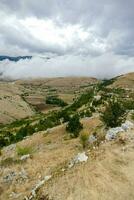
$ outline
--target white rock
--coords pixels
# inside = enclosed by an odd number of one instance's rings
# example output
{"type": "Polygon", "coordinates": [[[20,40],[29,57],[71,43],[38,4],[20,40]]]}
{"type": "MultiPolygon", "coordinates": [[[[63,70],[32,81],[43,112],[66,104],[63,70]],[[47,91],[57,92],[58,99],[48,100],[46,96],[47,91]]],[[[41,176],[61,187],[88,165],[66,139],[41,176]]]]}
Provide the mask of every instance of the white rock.
{"type": "Polygon", "coordinates": [[[85,152],[81,153],[77,153],[79,154],[74,158],[74,163],[85,162],[87,162],[88,158],[88,157],[85,153],[85,152]]]}
{"type": "Polygon", "coordinates": [[[134,127],[134,124],[131,122],[127,120],[126,122],[121,125],[123,126],[121,126],[124,131],[127,131],[134,127]]]}
{"type": "Polygon", "coordinates": [[[101,96],[99,95],[95,96],[94,95],[94,99],[97,101],[99,101],[101,98],[101,96]]]}
{"type": "Polygon", "coordinates": [[[50,175],[46,176],[45,176],[44,180],[47,181],[51,179],[53,177],[50,175]]]}
{"type": "Polygon", "coordinates": [[[34,189],[35,191],[42,186],[45,182],[45,180],[41,180],[43,181],[39,181],[37,185],[36,185],[34,189]]]}
{"type": "Polygon", "coordinates": [[[28,200],[30,199],[26,196],[25,195],[24,200],[28,200]]]}
{"type": "Polygon", "coordinates": [[[112,128],[107,131],[105,138],[107,140],[112,140],[116,138],[118,134],[119,133],[124,131],[125,130],[121,127],[115,127],[117,128],[112,128]]]}
{"type": "Polygon", "coordinates": [[[29,158],[30,158],[30,154],[26,154],[28,155],[24,155],[20,157],[20,160],[23,161],[29,158]]]}
{"type": "Polygon", "coordinates": [[[31,192],[32,196],[32,197],[36,197],[36,192],[34,188],[31,192]]]}
{"type": "Polygon", "coordinates": [[[90,144],[94,143],[97,139],[94,135],[90,135],[88,141],[90,144]]]}

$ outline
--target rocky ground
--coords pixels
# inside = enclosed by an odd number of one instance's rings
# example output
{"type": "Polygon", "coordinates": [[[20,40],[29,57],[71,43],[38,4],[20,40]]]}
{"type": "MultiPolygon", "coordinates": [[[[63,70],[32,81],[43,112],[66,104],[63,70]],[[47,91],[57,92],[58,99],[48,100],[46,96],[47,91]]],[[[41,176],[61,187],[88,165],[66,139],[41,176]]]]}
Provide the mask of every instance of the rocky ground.
{"type": "MultiPolygon", "coordinates": [[[[131,124],[127,129],[118,131],[116,137],[106,140],[108,132],[107,132],[104,140],[102,140],[99,146],[94,145],[90,148],[83,151],[79,138],[73,139],[69,139],[65,130],[65,126],[61,125],[44,132],[37,133],[16,144],[3,148],[1,157],[0,158],[0,181],[1,199],[16,199],[20,200],[27,199],[45,199],[64,200],[62,199],[73,200],[77,199],[80,200],[86,199],[97,200],[95,199],[103,200],[107,199],[109,200],[118,199],[129,200],[134,199],[134,194],[133,190],[134,184],[134,174],[133,170],[134,166],[134,127],[132,121],[131,124]],[[32,150],[26,155],[20,157],[17,153],[17,148],[20,147],[31,147],[32,150]]],[[[101,123],[98,117],[84,118],[82,121],[85,129],[89,128],[91,134],[95,128],[100,127],[101,123]]]]}

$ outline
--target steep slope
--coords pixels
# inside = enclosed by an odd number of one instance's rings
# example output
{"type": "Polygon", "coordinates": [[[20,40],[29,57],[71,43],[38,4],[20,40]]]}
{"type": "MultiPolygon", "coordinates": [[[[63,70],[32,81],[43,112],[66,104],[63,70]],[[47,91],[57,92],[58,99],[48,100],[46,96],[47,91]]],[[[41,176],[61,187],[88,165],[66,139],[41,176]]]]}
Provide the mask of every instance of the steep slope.
{"type": "Polygon", "coordinates": [[[8,123],[18,119],[25,118],[25,117],[33,115],[33,111],[32,110],[27,103],[23,100],[21,96],[21,92],[18,87],[14,84],[14,82],[10,83],[12,82],[6,83],[8,82],[0,82],[0,123],[8,123]]]}

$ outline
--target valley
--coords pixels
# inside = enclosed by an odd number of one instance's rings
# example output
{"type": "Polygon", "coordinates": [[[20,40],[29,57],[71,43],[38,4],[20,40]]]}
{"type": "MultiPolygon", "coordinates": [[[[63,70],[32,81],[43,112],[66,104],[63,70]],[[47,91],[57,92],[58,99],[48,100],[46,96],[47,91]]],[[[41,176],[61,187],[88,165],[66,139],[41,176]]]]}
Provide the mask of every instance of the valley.
{"type": "Polygon", "coordinates": [[[20,80],[9,82],[0,82],[0,92],[1,96],[0,101],[0,145],[1,149],[0,162],[0,198],[6,200],[10,199],[27,200],[61,200],[65,199],[70,200],[109,200],[118,199],[116,200],[126,199],[133,200],[134,196],[133,188],[134,184],[133,175],[134,159],[134,147],[133,143],[134,139],[134,89],[133,85],[134,79],[134,73],[130,73],[110,80],[98,80],[94,78],[76,77],[46,79],[20,80]]]}

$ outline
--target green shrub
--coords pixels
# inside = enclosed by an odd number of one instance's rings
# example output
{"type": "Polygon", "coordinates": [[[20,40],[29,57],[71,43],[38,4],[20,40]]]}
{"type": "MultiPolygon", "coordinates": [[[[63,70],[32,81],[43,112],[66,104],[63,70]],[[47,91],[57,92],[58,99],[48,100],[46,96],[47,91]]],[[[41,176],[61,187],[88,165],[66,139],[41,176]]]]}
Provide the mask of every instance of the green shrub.
{"type": "Polygon", "coordinates": [[[67,103],[66,103],[61,99],[56,96],[49,96],[47,97],[46,98],[46,104],[50,104],[60,106],[62,107],[67,106],[67,103]]]}
{"type": "Polygon", "coordinates": [[[106,107],[105,111],[104,112],[101,116],[102,120],[103,120],[107,127],[115,127],[120,126],[124,119],[125,111],[125,110],[121,102],[118,102],[114,100],[111,100],[106,107]]]}
{"type": "Polygon", "coordinates": [[[31,154],[33,151],[32,147],[20,147],[18,146],[16,150],[18,155],[21,156],[29,154],[31,154]]]}
{"type": "Polygon", "coordinates": [[[124,108],[127,110],[134,110],[134,100],[125,100],[123,103],[124,108]]]}
{"type": "Polygon", "coordinates": [[[93,116],[92,115],[92,113],[88,110],[83,110],[85,111],[80,111],[79,114],[80,118],[89,117],[93,116]]]}
{"type": "Polygon", "coordinates": [[[75,138],[79,136],[79,133],[83,127],[84,126],[80,123],[79,116],[77,115],[73,115],[75,116],[71,117],[66,127],[66,129],[70,134],[71,136],[75,138]]]}
{"type": "Polygon", "coordinates": [[[88,131],[84,130],[83,130],[80,136],[80,141],[83,147],[84,150],[88,145],[88,140],[89,136],[88,131]]]}
{"type": "Polygon", "coordinates": [[[58,117],[59,115],[59,118],[63,119],[63,122],[68,122],[70,118],[70,114],[71,114],[66,108],[64,111],[63,109],[60,113],[59,111],[58,117]]]}
{"type": "Polygon", "coordinates": [[[29,125],[24,126],[26,127],[21,127],[17,132],[15,138],[16,141],[20,141],[21,140],[25,137],[29,135],[32,135],[35,131],[34,127],[29,125]]]}

